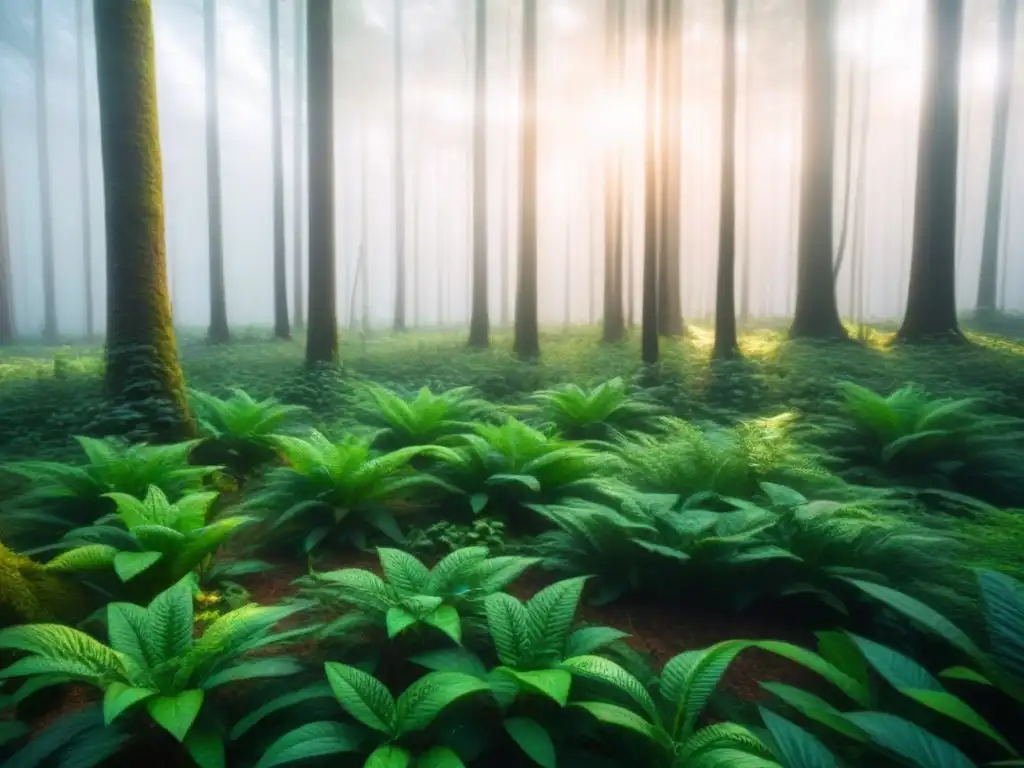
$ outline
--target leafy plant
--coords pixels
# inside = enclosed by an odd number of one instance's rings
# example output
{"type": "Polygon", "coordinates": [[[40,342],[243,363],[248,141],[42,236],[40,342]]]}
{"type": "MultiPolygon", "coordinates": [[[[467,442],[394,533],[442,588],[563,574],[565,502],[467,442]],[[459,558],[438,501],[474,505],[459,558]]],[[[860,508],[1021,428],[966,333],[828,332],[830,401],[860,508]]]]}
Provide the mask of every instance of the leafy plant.
{"type": "Polygon", "coordinates": [[[482,626],[485,599],[508,585],[536,562],[533,558],[510,556],[490,558],[485,547],[471,547],[455,550],[430,569],[412,555],[397,549],[381,548],[377,550],[384,575],[384,580],[367,570],[348,569],[316,574],[306,578],[302,595],[343,616],[327,626],[327,634],[351,642],[358,640],[376,642],[430,626],[461,645],[467,632],[473,634],[474,625],[482,626]]]}
{"type": "Polygon", "coordinates": [[[407,398],[380,385],[366,384],[356,403],[356,416],[361,421],[379,428],[374,439],[374,445],[389,450],[408,446],[433,444],[449,436],[467,431],[473,421],[485,418],[494,410],[492,405],[478,397],[472,387],[459,387],[436,394],[426,387],[421,388],[413,398],[407,398]]]}
{"type": "MultiPolygon", "coordinates": [[[[302,668],[289,657],[245,658],[246,653],[283,641],[289,633],[272,633],[272,627],[297,608],[268,608],[252,605],[230,612],[211,624],[199,639],[193,639],[193,606],[190,585],[182,582],[159,594],[147,607],[117,602],[107,606],[109,646],[78,630],[55,624],[30,624],[0,630],[0,648],[18,650],[29,654],[0,671],[0,679],[26,678],[38,688],[73,680],[103,689],[103,722],[109,726],[127,713],[144,709],[150,719],[181,743],[199,766],[224,766],[224,735],[217,726],[209,695],[223,686],[254,679],[292,675],[302,668]]],[[[76,741],[66,759],[85,761],[105,732],[95,731],[90,739],[76,741]]]]}
{"type": "Polygon", "coordinates": [[[365,548],[369,532],[376,530],[398,543],[404,538],[395,516],[400,505],[429,491],[458,492],[433,474],[413,470],[409,464],[417,455],[456,459],[454,452],[439,446],[412,446],[381,454],[375,453],[366,439],[349,435],[334,444],[315,429],[308,439],[277,435],[271,439],[286,461],[286,466],[273,468],[267,473],[263,487],[242,505],[242,509],[262,511],[275,539],[302,536],[302,549],[309,554],[329,538],[365,548]]]}
{"type": "Polygon", "coordinates": [[[994,501],[1011,499],[1024,478],[1024,423],[1018,418],[994,415],[985,411],[977,398],[934,398],[918,387],[907,386],[885,396],[847,380],[839,385],[841,415],[824,421],[822,439],[836,455],[847,463],[848,474],[881,483],[893,480],[912,486],[949,488],[994,501]]]}
{"type": "Polygon", "coordinates": [[[511,417],[502,425],[474,424],[472,433],[458,436],[452,440],[458,448],[454,455],[443,459],[448,466],[443,476],[468,496],[474,513],[500,512],[507,516],[515,516],[528,503],[553,503],[567,498],[599,496],[618,486],[613,480],[600,476],[597,470],[603,458],[592,448],[584,444],[551,437],[511,417]]]}
{"type": "Polygon", "coordinates": [[[293,416],[306,411],[300,406],[283,404],[272,397],[258,402],[242,389],[233,389],[230,397],[224,400],[197,390],[190,390],[191,398],[196,407],[200,429],[210,438],[196,451],[200,456],[228,467],[239,477],[247,476],[260,466],[273,461],[276,456],[276,450],[271,438],[293,416]]]}
{"type": "Polygon", "coordinates": [[[3,527],[10,532],[11,543],[30,541],[30,545],[49,544],[55,537],[72,528],[91,523],[114,509],[108,494],[117,493],[143,498],[150,486],[156,486],[172,499],[201,488],[204,479],[218,468],[214,466],[190,466],[189,455],[201,441],[191,441],[170,445],[131,445],[118,440],[75,437],[88,462],[81,466],[49,461],[24,461],[4,465],[2,470],[21,476],[30,486],[14,500],[3,516],[3,527]]]}
{"type": "Polygon", "coordinates": [[[589,390],[574,384],[565,384],[557,388],[538,391],[530,398],[536,403],[534,407],[544,424],[551,426],[567,439],[584,440],[607,440],[633,430],[642,430],[650,426],[656,416],[665,414],[666,410],[663,406],[639,396],[630,395],[623,379],[617,376],[589,390]]]}
{"type": "Polygon", "coordinates": [[[410,531],[407,537],[407,545],[411,550],[427,554],[446,554],[462,547],[477,546],[486,546],[490,552],[502,552],[505,547],[505,525],[502,521],[488,518],[477,518],[467,525],[440,521],[424,529],[415,528],[410,531]]]}
{"type": "Polygon", "coordinates": [[[390,766],[463,766],[455,750],[445,746],[434,746],[417,756],[400,742],[428,728],[446,710],[465,698],[489,691],[486,682],[458,672],[435,672],[425,675],[411,685],[396,699],[380,681],[357,668],[336,662],[328,662],[325,666],[328,682],[335,697],[346,713],[362,725],[364,729],[329,721],[312,722],[283,735],[269,747],[256,768],[268,768],[314,757],[353,752],[370,752],[364,764],[370,768],[390,766]]]}
{"type": "Polygon", "coordinates": [[[76,572],[113,571],[124,585],[128,595],[136,601],[147,601],[191,573],[241,526],[253,521],[252,517],[240,516],[225,517],[207,525],[207,512],[218,494],[211,492],[188,494],[172,504],[158,487],[151,486],[142,500],[126,494],[115,493],[107,494],[117,505],[117,516],[124,528],[112,525],[95,525],[73,531],[65,536],[63,544],[70,548],[46,564],[47,570],[53,572],[76,572]]]}

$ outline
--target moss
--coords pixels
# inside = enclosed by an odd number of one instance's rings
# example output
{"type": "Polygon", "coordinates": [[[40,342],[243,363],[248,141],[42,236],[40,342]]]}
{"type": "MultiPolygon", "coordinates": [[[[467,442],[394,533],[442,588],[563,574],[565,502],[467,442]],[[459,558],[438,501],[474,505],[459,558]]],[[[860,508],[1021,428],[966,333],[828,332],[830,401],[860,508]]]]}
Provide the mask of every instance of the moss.
{"type": "Polygon", "coordinates": [[[70,621],[84,615],[86,602],[80,588],[55,574],[50,573],[40,564],[27,557],[18,554],[0,544],[0,605],[0,627],[26,623],[61,621],[70,621]]]}

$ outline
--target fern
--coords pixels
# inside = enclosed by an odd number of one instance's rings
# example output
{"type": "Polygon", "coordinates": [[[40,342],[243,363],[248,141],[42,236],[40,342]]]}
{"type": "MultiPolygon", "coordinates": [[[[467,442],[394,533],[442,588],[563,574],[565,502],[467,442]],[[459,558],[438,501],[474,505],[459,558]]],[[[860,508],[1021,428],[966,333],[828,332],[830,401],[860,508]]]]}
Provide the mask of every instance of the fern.
{"type": "Polygon", "coordinates": [[[377,447],[387,450],[420,445],[431,445],[451,436],[470,430],[472,422],[488,417],[494,410],[493,406],[476,396],[471,387],[460,387],[436,394],[426,387],[421,388],[412,398],[406,398],[382,386],[366,384],[355,400],[356,418],[362,422],[378,428],[373,442],[377,447]]]}
{"type": "Polygon", "coordinates": [[[555,389],[543,390],[534,394],[531,399],[536,403],[535,409],[543,425],[549,425],[567,439],[580,440],[608,440],[634,430],[643,430],[651,424],[656,416],[666,413],[663,407],[647,399],[630,395],[622,378],[613,378],[589,390],[574,384],[567,384],[555,389]]]}

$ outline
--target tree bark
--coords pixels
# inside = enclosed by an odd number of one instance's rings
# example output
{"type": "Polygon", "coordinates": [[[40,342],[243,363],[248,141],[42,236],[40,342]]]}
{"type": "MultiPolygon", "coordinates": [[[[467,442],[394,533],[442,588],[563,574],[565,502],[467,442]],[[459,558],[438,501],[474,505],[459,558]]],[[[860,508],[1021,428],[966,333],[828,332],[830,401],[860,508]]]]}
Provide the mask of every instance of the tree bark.
{"type": "Polygon", "coordinates": [[[998,267],[1001,227],[1003,216],[1003,197],[1007,147],[1007,141],[1014,68],[1017,19],[1017,0],[1000,0],[999,33],[996,102],[990,155],[986,215],[980,277],[976,307],[978,313],[995,312],[997,308],[997,287],[999,279],[998,267]]]}
{"type": "Polygon", "coordinates": [[[293,300],[294,326],[296,330],[303,330],[305,323],[303,272],[303,236],[302,220],[303,216],[302,151],[302,95],[303,91],[302,76],[302,65],[304,60],[303,37],[304,16],[302,12],[302,0],[295,0],[294,80],[293,113],[294,150],[293,159],[294,216],[293,267],[293,300]]]}
{"type": "Polygon", "coordinates": [[[273,170],[274,284],[275,336],[280,339],[290,339],[287,291],[284,197],[283,142],[283,122],[281,98],[280,43],[278,0],[269,0],[270,16],[271,77],[272,93],[272,160],[273,170]]]}
{"type": "Polygon", "coordinates": [[[745,329],[749,326],[751,314],[751,275],[753,255],[752,248],[753,200],[753,167],[752,146],[753,142],[752,117],[754,98],[754,4],[748,2],[746,12],[746,52],[744,72],[744,123],[743,127],[744,147],[744,191],[744,217],[743,236],[744,240],[740,270],[739,301],[740,301],[739,318],[740,326],[745,329]]]}
{"type": "Polygon", "coordinates": [[[395,288],[393,328],[394,332],[405,332],[406,326],[405,221],[404,119],[404,104],[403,93],[404,81],[402,0],[393,0],[393,16],[395,27],[393,46],[394,80],[394,172],[395,194],[395,288]]]}
{"type": "Polygon", "coordinates": [[[645,210],[641,351],[643,363],[650,365],[656,363],[659,357],[658,320],[658,182],[658,111],[657,98],[658,78],[659,0],[648,0],[647,8],[646,59],[646,131],[645,168],[645,210]]]}
{"type": "Polygon", "coordinates": [[[726,359],[739,355],[735,309],[735,196],[736,52],[737,0],[726,0],[724,8],[724,22],[722,120],[719,244],[715,320],[715,335],[713,358],[726,359]]]}
{"type": "Polygon", "coordinates": [[[167,286],[162,181],[151,0],[137,0],[131,3],[97,4],[94,11],[103,166],[107,260],[107,334],[105,382],[109,394],[117,403],[130,405],[139,413],[140,425],[157,439],[173,441],[194,435],[195,427],[188,411],[185,385],[178,359],[167,286]]]}
{"type": "Polygon", "coordinates": [[[86,336],[91,339],[94,334],[94,298],[93,291],[91,198],[88,153],[88,117],[86,83],[85,48],[85,5],[88,0],[76,0],[76,49],[77,99],[79,130],[80,185],[82,232],[83,279],[85,298],[86,326],[86,336]]]}
{"type": "MultiPolygon", "coordinates": [[[[606,148],[604,176],[604,269],[603,322],[602,340],[606,343],[619,343],[624,337],[623,297],[622,292],[622,146],[621,137],[616,136],[611,146],[606,148]]],[[[621,77],[620,42],[623,32],[620,26],[620,10],[624,5],[623,0],[606,0],[605,17],[605,33],[606,80],[613,93],[619,94],[622,87],[621,77]]]]}
{"type": "Polygon", "coordinates": [[[204,0],[205,78],[206,86],[206,119],[207,201],[209,245],[210,320],[208,339],[211,343],[223,343],[229,341],[229,332],[227,320],[223,246],[220,155],[219,148],[219,107],[217,67],[217,29],[215,0],[204,0]]]}
{"type": "Polygon", "coordinates": [[[2,126],[3,122],[2,109],[0,109],[0,345],[14,344],[16,333],[13,298],[14,294],[9,241],[7,198],[7,189],[4,156],[4,142],[2,126]]]}
{"type": "Polygon", "coordinates": [[[472,307],[470,325],[469,346],[485,348],[489,343],[488,291],[487,172],[487,145],[486,138],[487,116],[486,104],[487,90],[487,33],[486,0],[476,0],[476,32],[474,118],[473,139],[473,256],[472,307]]]}
{"type": "Polygon", "coordinates": [[[521,359],[536,359],[540,356],[538,316],[537,255],[537,41],[538,34],[537,0],[523,0],[522,105],[521,109],[522,129],[520,229],[518,279],[515,319],[514,353],[521,359]]]}
{"type": "Polygon", "coordinates": [[[799,228],[798,233],[798,264],[796,307],[790,337],[844,340],[848,338],[839,316],[833,273],[833,215],[836,91],[836,71],[835,42],[837,34],[836,8],[833,3],[806,3],[803,133],[799,228]]]}
{"type": "Polygon", "coordinates": [[[682,316],[680,258],[681,242],[681,221],[680,217],[682,144],[683,123],[682,118],[682,53],[684,10],[681,0],[664,0],[663,32],[665,69],[663,75],[663,91],[664,97],[663,116],[665,157],[664,204],[659,305],[659,328],[663,335],[673,337],[682,335],[684,331],[682,316]]]}
{"type": "Polygon", "coordinates": [[[37,135],[41,236],[41,257],[43,273],[44,312],[43,342],[50,344],[56,343],[59,333],[56,301],[51,182],[45,36],[43,0],[36,0],[35,11],[35,68],[37,135]]]}
{"type": "Polygon", "coordinates": [[[958,144],[959,140],[959,94],[964,6],[963,0],[928,0],[925,11],[926,25],[924,40],[924,85],[922,97],[914,227],[914,241],[907,309],[896,339],[907,342],[922,342],[939,340],[964,341],[957,319],[955,291],[955,260],[958,144]]]}
{"type": "Polygon", "coordinates": [[[337,362],[338,342],[336,311],[334,139],[333,14],[332,0],[307,0],[308,139],[309,197],[309,311],[306,356],[307,365],[337,362]]]}

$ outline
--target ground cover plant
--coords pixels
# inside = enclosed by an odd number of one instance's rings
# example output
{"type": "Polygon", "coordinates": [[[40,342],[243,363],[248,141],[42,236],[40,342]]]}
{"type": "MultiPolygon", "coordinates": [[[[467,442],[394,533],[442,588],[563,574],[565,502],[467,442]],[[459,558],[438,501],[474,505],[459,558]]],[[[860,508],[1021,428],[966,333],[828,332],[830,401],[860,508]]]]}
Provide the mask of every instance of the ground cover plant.
{"type": "MultiPolygon", "coordinates": [[[[948,366],[914,350],[781,346],[769,332],[742,340],[748,361],[730,369],[736,388],[705,368],[699,332],[669,348],[659,369],[637,370],[621,348],[597,349],[574,332],[548,341],[564,351],[530,367],[495,352],[465,354],[442,336],[370,342],[350,352],[341,371],[302,371],[289,344],[183,347],[202,438],[162,447],[106,441],[100,395],[78,441],[59,441],[41,417],[38,445],[3,434],[0,570],[17,590],[0,598],[0,758],[5,766],[118,765],[148,753],[173,755],[174,766],[329,765],[628,765],[782,767],[980,766],[1015,759],[1024,747],[1011,722],[1020,705],[1020,541],[1016,498],[986,494],[1011,477],[989,451],[1009,451],[1006,428],[1024,414],[1006,381],[1021,364],[1011,344],[981,340],[954,381],[948,366]],[[884,434],[835,395],[839,378],[856,381],[866,403],[912,401],[914,415],[884,434]],[[647,608],[674,617],[662,636],[639,636],[630,617],[647,608]],[[185,662],[206,647],[210,663],[185,662]],[[920,388],[900,395],[903,375],[920,388]],[[837,372],[818,373],[824,355],[837,372]]],[[[6,409],[36,385],[87,389],[96,369],[85,361],[54,376],[45,364],[19,363],[1,384],[6,409]]]]}

